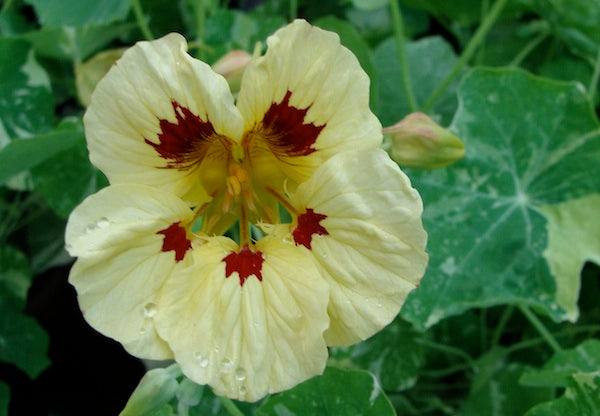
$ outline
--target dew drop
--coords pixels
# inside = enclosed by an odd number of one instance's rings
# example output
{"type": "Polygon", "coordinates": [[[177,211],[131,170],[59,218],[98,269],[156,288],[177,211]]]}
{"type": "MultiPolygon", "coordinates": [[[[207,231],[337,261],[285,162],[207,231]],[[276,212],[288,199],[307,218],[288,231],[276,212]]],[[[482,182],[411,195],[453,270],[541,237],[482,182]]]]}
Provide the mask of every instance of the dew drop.
{"type": "Polygon", "coordinates": [[[241,396],[245,396],[247,392],[247,389],[243,386],[242,385],[239,389],[239,395],[241,396]]]}
{"type": "Polygon", "coordinates": [[[230,359],[226,358],[224,358],[221,362],[221,368],[222,372],[230,372],[233,368],[234,364],[233,363],[230,359]]]}
{"type": "Polygon", "coordinates": [[[208,358],[203,356],[200,352],[196,352],[194,355],[195,359],[199,362],[200,367],[205,368],[207,367],[209,363],[209,359],[208,358]]]}
{"type": "Polygon", "coordinates": [[[145,334],[147,330],[145,326],[142,326],[139,331],[139,333],[143,335],[144,334],[145,334]]]}
{"type": "Polygon", "coordinates": [[[157,305],[151,301],[144,306],[144,313],[145,317],[150,318],[152,318],[157,312],[157,305]]]}
{"type": "Polygon", "coordinates": [[[244,369],[242,368],[237,368],[235,371],[235,377],[237,381],[244,381],[246,378],[246,373],[244,369]]]}
{"type": "Polygon", "coordinates": [[[101,228],[106,228],[109,224],[109,220],[105,217],[103,217],[98,221],[97,226],[98,228],[103,229],[101,228]]]}

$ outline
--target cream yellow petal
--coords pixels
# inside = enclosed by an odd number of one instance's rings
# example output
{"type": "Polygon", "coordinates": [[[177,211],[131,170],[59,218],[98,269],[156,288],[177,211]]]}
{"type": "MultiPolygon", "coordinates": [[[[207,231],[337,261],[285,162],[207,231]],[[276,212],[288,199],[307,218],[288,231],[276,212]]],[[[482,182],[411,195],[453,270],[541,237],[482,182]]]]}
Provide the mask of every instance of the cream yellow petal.
{"type": "Polygon", "coordinates": [[[98,331],[120,342],[131,354],[147,359],[166,359],[173,357],[167,344],[157,335],[153,322],[160,289],[176,268],[183,265],[188,257],[190,242],[182,225],[191,219],[191,212],[181,200],[156,189],[139,185],[113,185],[89,197],[72,213],[67,226],[66,240],[68,249],[71,254],[79,257],[71,271],[69,281],[77,290],[79,305],[87,322],[98,331]]]}
{"type": "Polygon", "coordinates": [[[326,334],[327,345],[348,345],[371,336],[394,319],[409,292],[417,286],[428,262],[425,251],[426,235],[421,222],[422,204],[419,194],[411,187],[409,180],[383,150],[378,149],[364,152],[345,152],[332,158],[318,170],[310,180],[300,185],[293,197],[293,203],[301,214],[293,225],[292,236],[297,245],[302,245],[312,253],[330,287],[329,315],[332,322],[326,334]]]}
{"type": "Polygon", "coordinates": [[[323,371],[328,356],[323,334],[328,325],[327,311],[328,289],[305,250],[268,237],[258,242],[252,255],[262,255],[263,261],[258,269],[261,281],[254,273],[240,279],[239,271],[233,271],[227,278],[225,258],[239,250],[235,242],[223,237],[216,237],[193,251],[193,264],[181,275],[168,281],[162,293],[156,318],[158,332],[169,344],[184,373],[195,382],[212,386],[217,394],[245,401],[256,401],[267,394],[287,389],[323,371]]]}
{"type": "Polygon", "coordinates": [[[236,107],[226,81],[206,64],[193,58],[186,53],[187,44],[181,35],[173,33],[157,40],[140,42],[126,51],[97,86],[84,118],[86,136],[92,162],[106,174],[112,184],[125,182],[145,184],[168,190],[180,196],[193,195],[198,192],[198,170],[206,169],[198,165],[205,159],[212,164],[215,158],[203,158],[208,153],[213,153],[210,143],[220,147],[218,136],[225,136],[238,141],[242,133],[242,119],[236,107]]]}
{"type": "Polygon", "coordinates": [[[259,130],[267,124],[278,125],[281,131],[274,132],[278,139],[270,142],[271,150],[276,156],[271,163],[277,163],[287,176],[297,182],[307,179],[324,160],[343,150],[375,148],[379,145],[382,136],[380,123],[369,109],[369,80],[355,56],[341,44],[338,35],[313,26],[303,20],[297,20],[268,37],[268,50],[264,56],[251,62],[245,70],[237,104],[244,118],[246,131],[259,130]],[[286,142],[279,147],[277,140],[286,142]]]}

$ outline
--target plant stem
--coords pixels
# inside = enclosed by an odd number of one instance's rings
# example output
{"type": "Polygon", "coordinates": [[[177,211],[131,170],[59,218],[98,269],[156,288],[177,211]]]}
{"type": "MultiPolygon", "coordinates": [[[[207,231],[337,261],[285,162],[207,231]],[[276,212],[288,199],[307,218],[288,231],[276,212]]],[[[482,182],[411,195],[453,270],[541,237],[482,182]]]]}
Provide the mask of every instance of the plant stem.
{"type": "MultiPolygon", "coordinates": [[[[506,355],[517,351],[535,346],[546,342],[544,338],[540,337],[526,340],[510,345],[506,350],[506,355]]],[[[570,328],[560,331],[555,334],[556,337],[560,337],[574,334],[580,332],[600,332],[600,325],[584,325],[572,329],[570,328]]]]}
{"type": "Polygon", "coordinates": [[[442,369],[424,370],[420,374],[424,376],[438,378],[442,378],[455,373],[460,372],[471,369],[470,365],[464,363],[460,363],[450,367],[442,369]]]}
{"type": "Polygon", "coordinates": [[[589,94],[592,104],[594,104],[595,96],[597,92],[600,78],[600,48],[599,48],[596,60],[592,77],[589,87],[589,94]]]}
{"type": "Polygon", "coordinates": [[[518,67],[526,57],[542,42],[547,38],[549,32],[545,31],[537,36],[525,45],[523,48],[515,57],[510,63],[509,66],[518,67]]]}
{"type": "Polygon", "coordinates": [[[499,342],[503,332],[508,322],[514,311],[514,308],[511,304],[504,309],[503,313],[500,318],[499,322],[494,331],[491,342],[492,346],[496,346],[499,342]]]}
{"type": "Polygon", "coordinates": [[[553,336],[548,330],[537,316],[526,306],[520,304],[519,309],[540,334],[543,338],[553,350],[555,352],[559,352],[563,350],[560,345],[553,336]]]}
{"type": "Polygon", "coordinates": [[[405,36],[403,19],[400,8],[398,4],[398,0],[390,0],[389,2],[391,11],[395,37],[398,61],[401,67],[404,90],[407,97],[410,110],[413,112],[417,110],[418,106],[412,87],[408,63],[406,57],[405,36]]]}
{"type": "Polygon", "coordinates": [[[150,29],[146,19],[143,12],[141,5],[140,0],[132,0],[131,2],[136,20],[138,26],[143,35],[146,40],[154,40],[154,35],[150,29]]]}
{"type": "Polygon", "coordinates": [[[244,416],[244,415],[231,399],[224,397],[219,396],[219,401],[220,399],[221,403],[227,412],[232,416],[244,416]]]}
{"type": "Polygon", "coordinates": [[[415,341],[418,343],[426,347],[427,347],[448,353],[449,354],[458,356],[462,358],[473,368],[475,367],[474,361],[472,357],[464,351],[458,348],[446,345],[423,339],[415,341]]]}
{"type": "Polygon", "coordinates": [[[428,111],[432,109],[435,104],[460,73],[473,56],[476,51],[487,35],[489,31],[500,15],[508,0],[497,0],[469,42],[451,71],[434,91],[429,98],[423,107],[424,111],[428,111]]]}
{"type": "Polygon", "coordinates": [[[292,21],[296,19],[298,14],[298,4],[297,0],[290,0],[290,8],[289,13],[290,17],[290,21],[292,21]]]}

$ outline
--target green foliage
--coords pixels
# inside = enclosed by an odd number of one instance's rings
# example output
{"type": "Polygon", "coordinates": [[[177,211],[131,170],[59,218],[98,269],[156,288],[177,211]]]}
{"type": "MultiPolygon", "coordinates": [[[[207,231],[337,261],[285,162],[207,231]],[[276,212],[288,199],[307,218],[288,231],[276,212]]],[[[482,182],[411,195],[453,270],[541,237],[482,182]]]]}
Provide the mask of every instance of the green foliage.
{"type": "Polygon", "coordinates": [[[79,0],[75,2],[64,0],[27,0],[27,2],[33,6],[39,18],[40,22],[43,26],[62,26],[81,27],[87,25],[92,25],[105,24],[124,19],[129,11],[130,5],[130,1],[124,0],[105,0],[100,2],[95,0],[79,0]]]}
{"type": "Polygon", "coordinates": [[[46,353],[48,346],[48,338],[42,328],[31,318],[22,313],[26,293],[31,281],[31,272],[25,256],[16,249],[10,246],[3,246],[0,251],[0,361],[12,363],[27,373],[30,377],[35,378],[49,363],[46,353]]]}
{"type": "MultiPolygon", "coordinates": [[[[48,366],[48,335],[26,311],[30,284],[45,270],[71,262],[64,249],[64,231],[67,215],[87,196],[108,183],[89,161],[81,119],[85,110],[76,93],[75,72],[100,53],[128,47],[138,41],[177,31],[187,37],[192,55],[211,64],[232,49],[264,52],[268,36],[296,15],[339,35],[342,44],[353,52],[371,80],[371,107],[385,127],[395,123],[415,110],[423,111],[466,143],[466,159],[441,170],[407,172],[424,201],[430,263],[420,287],[411,294],[399,317],[377,335],[356,345],[331,349],[329,365],[324,374],[253,404],[230,401],[187,379],[176,365],[147,372],[121,414],[141,416],[318,415],[463,415],[592,416],[600,414],[600,306],[600,270],[589,263],[600,263],[600,128],[597,117],[600,100],[600,0],[399,0],[405,36],[395,33],[389,0],[208,1],[112,0],[14,0],[1,3],[0,15],[0,360],[21,370],[34,379],[48,366]],[[404,46],[406,66],[398,53],[398,43],[404,46]],[[412,107],[406,88],[412,90],[417,105],[412,107]],[[503,6],[492,19],[489,12],[497,4],[503,6]]],[[[10,392],[16,388],[0,375],[0,416],[7,415],[10,392]]]]}
{"type": "Polygon", "coordinates": [[[414,385],[425,360],[424,348],[418,342],[423,336],[417,332],[405,321],[398,319],[372,338],[362,343],[351,347],[333,349],[332,358],[338,361],[341,365],[367,369],[378,378],[386,391],[398,391],[408,389],[414,385]]]}
{"type": "MultiPolygon", "coordinates": [[[[10,57],[10,59],[3,59],[0,68],[0,149],[4,148],[14,139],[26,137],[46,131],[52,126],[54,105],[50,88],[50,82],[47,74],[37,61],[29,44],[21,40],[0,38],[0,57],[10,57]]],[[[4,167],[4,162],[0,166],[4,167]]]]}
{"type": "Polygon", "coordinates": [[[564,395],[560,398],[547,403],[539,404],[526,413],[526,416],[594,416],[600,413],[600,372],[596,371],[591,373],[577,373],[572,376],[564,395]]]}
{"type": "Polygon", "coordinates": [[[8,386],[4,383],[0,382],[0,416],[8,416],[8,408],[10,395],[10,391],[8,386]]]}
{"type": "MultiPolygon", "coordinates": [[[[440,37],[428,37],[407,44],[406,52],[408,61],[408,70],[417,103],[423,105],[435,88],[450,72],[456,61],[456,57],[450,45],[440,37]]],[[[403,69],[399,66],[397,51],[394,39],[390,38],[380,44],[374,51],[374,63],[379,81],[378,102],[375,108],[378,116],[385,127],[396,123],[410,112],[408,100],[403,89],[398,87],[402,85],[403,69]]],[[[435,107],[434,116],[445,124],[451,120],[457,105],[455,90],[456,85],[453,85],[435,107]]]]}
{"type": "Polygon", "coordinates": [[[267,416],[281,414],[294,414],[345,415],[356,414],[368,416],[386,416],[395,414],[394,410],[375,378],[369,373],[365,371],[343,369],[332,367],[328,367],[322,376],[318,376],[276,396],[269,397],[257,410],[257,416],[267,416]]]}
{"type": "Polygon", "coordinates": [[[465,142],[467,153],[464,160],[443,171],[414,173],[415,186],[421,191],[425,205],[425,221],[428,226],[431,258],[427,274],[420,287],[412,293],[402,315],[419,327],[429,327],[445,317],[473,307],[483,307],[503,303],[524,303],[535,305],[557,320],[565,317],[565,311],[560,308],[554,297],[556,285],[541,254],[547,245],[546,218],[538,211],[541,205],[566,201],[600,189],[600,174],[597,161],[600,156],[600,128],[585,93],[576,85],[535,78],[519,70],[491,70],[477,69],[466,76],[458,91],[460,106],[451,127],[465,142]]]}

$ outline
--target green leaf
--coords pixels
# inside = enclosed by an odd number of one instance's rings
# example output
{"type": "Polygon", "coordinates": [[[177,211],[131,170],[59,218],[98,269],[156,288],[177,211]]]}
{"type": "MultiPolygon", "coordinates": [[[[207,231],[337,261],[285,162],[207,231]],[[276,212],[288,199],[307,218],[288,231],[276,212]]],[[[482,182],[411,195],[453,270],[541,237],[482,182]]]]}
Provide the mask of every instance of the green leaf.
{"type": "Polygon", "coordinates": [[[181,376],[181,371],[177,363],[165,368],[159,368],[148,371],[143,377],[129,399],[125,407],[120,414],[120,416],[145,416],[161,414],[163,410],[175,396],[179,387],[177,377],[181,376]]]}
{"type": "Polygon", "coordinates": [[[20,36],[20,37],[29,41],[33,46],[37,54],[41,56],[58,59],[66,59],[78,62],[83,61],[93,53],[118,37],[128,33],[135,25],[128,23],[96,26],[87,26],[79,28],[61,27],[50,27],[26,33],[20,36]]]}
{"type": "MultiPolygon", "coordinates": [[[[428,37],[407,44],[406,50],[411,82],[417,103],[423,104],[442,80],[449,74],[457,59],[451,46],[440,37],[428,37]]],[[[373,59],[379,82],[379,102],[376,108],[376,112],[384,126],[392,125],[399,121],[411,111],[403,86],[403,72],[398,60],[395,39],[389,38],[378,46],[375,50],[373,59]]],[[[451,119],[457,107],[457,101],[455,93],[456,85],[452,85],[434,108],[434,117],[446,125],[451,119]]]]}
{"type": "Polygon", "coordinates": [[[429,327],[444,318],[472,308],[519,302],[538,306],[556,320],[567,318],[565,312],[559,308],[554,299],[556,285],[541,254],[547,245],[546,218],[540,213],[539,206],[561,202],[600,190],[600,126],[593,113],[587,96],[577,84],[560,83],[534,77],[521,70],[477,69],[468,74],[459,88],[460,106],[451,128],[465,143],[467,151],[465,159],[444,170],[429,172],[412,172],[413,183],[424,199],[426,228],[429,234],[430,265],[420,287],[411,294],[401,314],[416,326],[429,327]]]}
{"type": "Polygon", "coordinates": [[[270,397],[257,410],[256,416],[287,415],[351,415],[378,416],[395,415],[394,410],[374,376],[365,371],[339,369],[334,367],[328,367],[323,375],[315,377],[289,390],[270,397]]]}
{"type": "MultiPolygon", "coordinates": [[[[360,9],[353,7],[346,10],[345,17],[351,24],[355,26],[363,38],[371,44],[376,44],[390,35],[393,31],[390,9],[387,7],[371,10],[360,9]]],[[[410,38],[423,33],[427,31],[429,27],[429,18],[426,12],[419,10],[401,6],[405,35],[410,38]]]]}
{"type": "MultiPolygon", "coordinates": [[[[53,114],[54,110],[49,78],[44,70],[36,61],[30,45],[22,40],[2,38],[0,42],[0,54],[3,58],[0,64],[0,150],[7,146],[12,139],[28,137],[49,129],[53,123],[53,114]]],[[[4,163],[0,162],[0,170],[4,170],[4,163]]]]}
{"type": "Polygon", "coordinates": [[[79,27],[87,25],[96,25],[109,23],[122,20],[127,16],[130,8],[130,1],[126,0],[80,0],[76,1],[64,0],[26,0],[27,3],[33,6],[40,21],[43,26],[68,26],[79,27]]]}
{"type": "Polygon", "coordinates": [[[8,416],[8,411],[10,396],[10,391],[9,386],[2,382],[0,382],[0,416],[8,416]]]}
{"type": "Polygon", "coordinates": [[[388,4],[388,0],[352,0],[353,5],[357,8],[363,10],[372,10],[380,8],[385,6],[388,4]]]}
{"type": "Polygon", "coordinates": [[[557,304],[568,312],[570,320],[575,321],[578,315],[577,301],[579,295],[581,270],[587,261],[592,261],[600,265],[600,219],[597,214],[600,206],[600,194],[593,194],[588,196],[556,205],[545,206],[540,209],[548,221],[548,244],[544,255],[557,282],[557,304]]]}
{"type": "Polygon", "coordinates": [[[410,388],[416,383],[419,372],[424,362],[425,356],[422,346],[416,341],[422,336],[413,329],[411,325],[400,319],[398,319],[371,338],[361,343],[351,347],[337,348],[332,351],[332,358],[341,362],[349,361],[355,366],[368,370],[378,378],[386,391],[398,391],[410,388]]]}
{"type": "Polygon", "coordinates": [[[589,373],[577,373],[573,375],[567,388],[564,395],[560,398],[547,403],[544,403],[536,406],[526,413],[525,416],[597,416],[600,412],[600,371],[589,373]]]}
{"type": "Polygon", "coordinates": [[[148,23],[155,37],[160,37],[172,32],[181,32],[184,25],[180,12],[180,7],[173,7],[172,3],[161,0],[141,0],[141,5],[145,15],[148,19],[148,23]]]}
{"type": "Polygon", "coordinates": [[[5,245],[0,247],[0,286],[3,293],[7,293],[14,297],[23,308],[27,296],[27,292],[31,283],[32,275],[27,259],[24,254],[15,248],[10,246],[5,245]]]}
{"type": "Polygon", "coordinates": [[[37,377],[50,363],[47,357],[48,343],[48,336],[35,320],[30,317],[23,314],[20,310],[20,305],[14,300],[7,296],[4,291],[0,291],[0,361],[12,363],[24,371],[32,378],[37,377]]]}
{"type": "Polygon", "coordinates": [[[276,30],[285,24],[285,20],[279,16],[270,16],[249,14],[238,11],[225,9],[219,9],[207,18],[204,33],[204,40],[214,50],[205,58],[209,62],[213,62],[226,53],[233,49],[240,49],[252,52],[256,42],[262,42],[276,30]]]}
{"type": "Polygon", "coordinates": [[[7,146],[0,150],[0,184],[20,172],[25,171],[58,154],[82,142],[82,134],[80,130],[59,128],[47,133],[38,135],[30,139],[16,140],[12,142],[7,146]]]}
{"type": "Polygon", "coordinates": [[[326,16],[315,21],[313,24],[320,27],[325,30],[332,31],[339,35],[342,45],[349,49],[357,58],[361,66],[370,78],[370,86],[371,92],[370,94],[372,107],[377,102],[378,84],[377,75],[374,66],[371,51],[368,45],[353,26],[348,23],[333,16],[326,16]]]}
{"type": "MultiPolygon", "coordinates": [[[[402,2],[409,6],[426,10],[439,19],[450,19],[456,24],[466,26],[476,23],[481,19],[482,13],[482,6],[483,4],[481,0],[454,0],[450,1],[446,0],[402,0],[402,2]]],[[[529,0],[510,0],[503,13],[505,17],[515,17],[530,9],[529,0]]]]}
{"type": "Polygon", "coordinates": [[[31,268],[34,274],[39,274],[51,267],[63,265],[69,263],[73,260],[64,248],[64,237],[66,222],[63,218],[60,218],[47,208],[42,214],[36,217],[28,223],[26,228],[27,250],[30,255],[30,262],[31,268]]]}
{"type": "Polygon", "coordinates": [[[49,206],[62,218],[67,218],[73,209],[90,194],[94,193],[108,184],[106,178],[90,162],[83,135],[74,146],[46,160],[32,169],[31,173],[35,190],[42,195],[49,206]]]}
{"type": "Polygon", "coordinates": [[[497,415],[504,415],[508,416],[521,415],[535,404],[552,399],[554,395],[553,389],[546,388],[544,389],[528,387],[520,385],[516,382],[523,372],[527,371],[527,367],[516,363],[507,363],[504,358],[504,349],[493,349],[477,360],[477,371],[472,382],[471,389],[460,414],[464,416],[497,415]]]}
{"type": "Polygon", "coordinates": [[[599,28],[600,16],[600,0],[535,0],[536,11],[549,21],[556,36],[563,41],[576,52],[594,58],[600,50],[600,32],[599,28]]]}
{"type": "Polygon", "coordinates": [[[530,386],[568,387],[572,375],[579,372],[585,373],[594,371],[600,368],[600,340],[590,339],[583,342],[575,348],[558,352],[540,369],[527,371],[520,379],[520,383],[530,386]]]}

